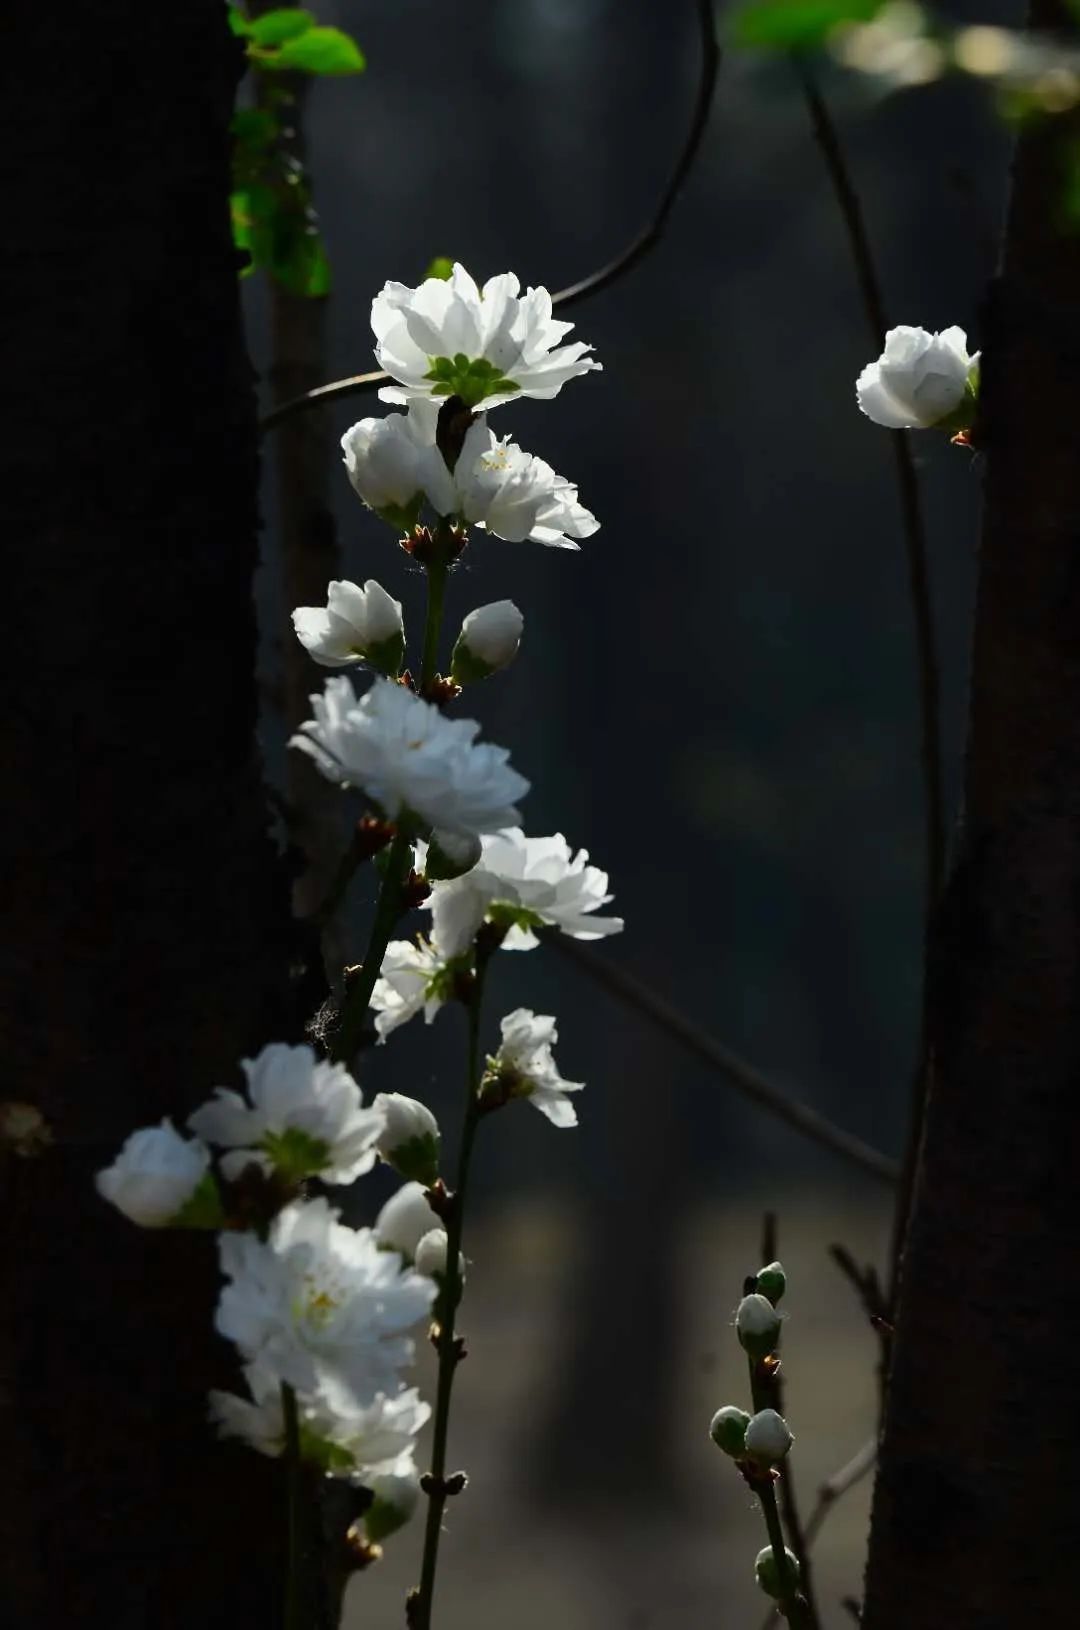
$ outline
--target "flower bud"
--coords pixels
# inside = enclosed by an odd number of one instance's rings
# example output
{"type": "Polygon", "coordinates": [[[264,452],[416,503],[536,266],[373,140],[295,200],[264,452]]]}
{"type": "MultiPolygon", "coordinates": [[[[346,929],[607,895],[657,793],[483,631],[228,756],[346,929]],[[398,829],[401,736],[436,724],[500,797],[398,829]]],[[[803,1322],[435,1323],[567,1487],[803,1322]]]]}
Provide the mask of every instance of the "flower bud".
{"type": "Polygon", "coordinates": [[[883,354],[861,372],[855,389],[860,410],[875,423],[890,428],[940,428],[953,432],[970,427],[974,419],[979,376],[979,356],[968,354],[966,333],[956,326],[935,334],[918,327],[900,326],[887,331],[883,354]]]}
{"type": "Polygon", "coordinates": [[[517,654],[523,629],[523,618],[517,607],[508,599],[477,608],[465,618],[452,654],[451,674],[456,683],[464,685],[487,677],[510,663],[517,654]]]}
{"type": "Polygon", "coordinates": [[[745,1429],[745,1452],[750,1458],[770,1466],[783,1459],[788,1452],[794,1439],[784,1418],[775,1409],[767,1408],[755,1413],[745,1429]]]}
{"type": "Polygon", "coordinates": [[[781,1320],[770,1301],[761,1293],[752,1293],[742,1299],[737,1310],[735,1323],[739,1342],[752,1357],[759,1358],[767,1356],[775,1349],[781,1326],[781,1320]]]}
{"type": "Polygon", "coordinates": [[[350,483],[364,503],[390,524],[407,532],[415,524],[423,500],[425,483],[425,455],[411,435],[409,422],[404,415],[392,414],[382,418],[367,418],[352,426],[340,440],[350,483]]]}
{"type": "Polygon", "coordinates": [[[170,1226],[219,1227],[222,1219],[219,1195],[209,1168],[210,1154],[202,1141],[183,1139],[167,1118],[157,1127],[142,1128],[129,1136],[112,1165],[96,1174],[97,1192],[137,1225],[150,1228],[170,1226]]]}
{"type": "Polygon", "coordinates": [[[404,653],[405,639],[401,605],[373,578],[362,587],[345,580],[333,580],[328,586],[326,607],[297,607],[292,614],[293,627],[298,638],[315,661],[326,667],[342,666],[361,661],[392,678],[397,676],[404,653]]]}
{"type": "MultiPolygon", "coordinates": [[[[417,1272],[427,1277],[440,1281],[445,1278],[448,1258],[448,1236],[445,1230],[440,1227],[431,1229],[419,1242],[414,1255],[414,1265],[417,1272]]],[[[459,1283],[465,1283],[465,1260],[463,1255],[459,1254],[459,1283]]]]}
{"type": "Polygon", "coordinates": [[[757,1291],[766,1298],[775,1307],[783,1297],[786,1287],[786,1276],[780,1261],[774,1261],[761,1269],[756,1276],[757,1291]]]}
{"type": "Polygon", "coordinates": [[[421,1239],[437,1225],[437,1218],[428,1201],[425,1187],[417,1182],[406,1182],[383,1206],[376,1219],[374,1229],[376,1240],[380,1248],[396,1251],[411,1262],[421,1239]]]}
{"type": "Polygon", "coordinates": [[[383,1159],[404,1177],[430,1187],[438,1178],[440,1143],[440,1132],[434,1116],[426,1106],[401,1094],[377,1094],[373,1107],[384,1115],[387,1126],[378,1139],[377,1147],[383,1159]]]}
{"type": "Polygon", "coordinates": [[[741,1458],[745,1452],[745,1441],[746,1431],[751,1419],[747,1412],[735,1406],[724,1406],[713,1416],[710,1426],[710,1435],[715,1444],[725,1453],[735,1458],[741,1458]]]}
{"type": "Polygon", "coordinates": [[[403,1526],[413,1514],[420,1494],[419,1476],[414,1466],[409,1465],[406,1469],[379,1474],[365,1479],[365,1486],[371,1490],[373,1498],[363,1517],[364,1532],[369,1541],[377,1544],[403,1526]]]}
{"type": "Polygon", "coordinates": [[[473,835],[462,835],[435,828],[432,832],[428,843],[424,872],[429,881],[448,881],[463,875],[474,868],[480,860],[483,852],[480,839],[473,835]]]}
{"type": "Polygon", "coordinates": [[[760,1589],[774,1600],[785,1600],[797,1590],[800,1580],[800,1569],[798,1560],[792,1552],[785,1547],[786,1566],[782,1578],[772,1546],[767,1546],[759,1552],[755,1562],[755,1576],[760,1589]]]}

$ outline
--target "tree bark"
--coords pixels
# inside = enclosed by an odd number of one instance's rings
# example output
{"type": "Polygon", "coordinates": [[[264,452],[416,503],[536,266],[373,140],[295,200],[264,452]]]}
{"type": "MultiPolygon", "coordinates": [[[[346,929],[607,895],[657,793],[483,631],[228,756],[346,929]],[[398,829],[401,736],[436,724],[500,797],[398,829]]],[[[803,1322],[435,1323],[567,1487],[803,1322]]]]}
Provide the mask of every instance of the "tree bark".
{"type": "MultiPolygon", "coordinates": [[[[1073,115],[1029,123],[1018,141],[1002,271],[986,306],[980,444],[986,457],[986,499],[974,640],[964,818],[958,857],[935,932],[930,981],[933,1072],[917,1191],[902,1269],[892,1376],[874,1505],[863,1624],[867,1630],[1002,1630],[1072,1622],[1076,1601],[1075,1535],[1080,1527],[1080,1459],[1061,1384],[1080,1342],[1080,1215],[1075,1192],[1080,1162],[1080,467],[1076,431],[1080,381],[1080,236],[1064,215],[1065,160],[1077,141],[1078,119],[1073,115]]],[[[1034,26],[1068,28],[1068,8],[1042,0],[1030,9],[1034,26]]]]}
{"type": "Polygon", "coordinates": [[[4,847],[10,874],[0,989],[6,1069],[1,1096],[34,1106],[53,1139],[35,1158],[1,1154],[0,1431],[7,1489],[0,1526],[0,1621],[13,1630],[104,1623],[113,1630],[279,1623],[278,1466],[215,1442],[205,1420],[207,1386],[235,1382],[233,1358],[211,1329],[217,1277],[211,1237],[138,1231],[96,1197],[92,1177],[135,1126],[186,1115],[214,1084],[234,1079],[238,1057],[289,1031],[287,887],[275,859],[255,742],[254,619],[257,447],[251,372],[244,353],[228,217],[229,118],[242,59],[219,0],[193,0],[166,9],[122,1],[58,9],[23,3],[8,32],[4,197],[11,225],[3,261],[10,415],[0,453],[7,544],[4,847]]]}

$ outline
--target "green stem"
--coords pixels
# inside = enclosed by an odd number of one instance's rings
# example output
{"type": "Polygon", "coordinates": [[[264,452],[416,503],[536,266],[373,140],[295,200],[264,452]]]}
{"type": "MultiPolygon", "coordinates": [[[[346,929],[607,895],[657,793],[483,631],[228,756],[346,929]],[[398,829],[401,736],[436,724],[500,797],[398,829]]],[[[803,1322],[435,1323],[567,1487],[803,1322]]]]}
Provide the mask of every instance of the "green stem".
{"type": "Polygon", "coordinates": [[[295,1390],[284,1382],[281,1389],[285,1431],[285,1446],[287,1481],[287,1567],[284,1621],[285,1630],[303,1630],[304,1605],[303,1474],[300,1450],[299,1417],[295,1390]]]}
{"type": "Polygon", "coordinates": [[[429,1497],[420,1582],[410,1617],[411,1630],[430,1630],[442,1519],[447,1496],[445,1487],[449,1420],[454,1377],[461,1356],[456,1337],[456,1316],[462,1290],[460,1264],[468,1183],[475,1138],[481,1116],[479,1091],[480,1067],[479,1031],[485,969],[484,959],[478,957],[474,984],[468,1002],[468,1057],[463,1122],[452,1203],[447,1221],[447,1269],[440,1300],[442,1315],[436,1344],[438,1355],[438,1376],[435,1407],[429,1497]]]}
{"type": "Polygon", "coordinates": [[[425,692],[438,671],[439,647],[446,583],[450,567],[442,549],[438,547],[427,565],[427,609],[423,644],[420,689],[421,693],[425,692]]]}
{"type": "Polygon", "coordinates": [[[412,840],[406,831],[399,830],[390,847],[367,947],[361,966],[346,990],[341,1025],[331,1044],[330,1057],[348,1065],[359,1048],[372,992],[379,975],[389,942],[402,911],[402,886],[411,860],[412,840]]]}
{"type": "Polygon", "coordinates": [[[784,1584],[785,1590],[777,1605],[782,1613],[797,1630],[808,1630],[810,1623],[806,1604],[798,1589],[798,1582],[789,1562],[774,1487],[771,1483],[758,1490],[778,1577],[784,1584]]]}

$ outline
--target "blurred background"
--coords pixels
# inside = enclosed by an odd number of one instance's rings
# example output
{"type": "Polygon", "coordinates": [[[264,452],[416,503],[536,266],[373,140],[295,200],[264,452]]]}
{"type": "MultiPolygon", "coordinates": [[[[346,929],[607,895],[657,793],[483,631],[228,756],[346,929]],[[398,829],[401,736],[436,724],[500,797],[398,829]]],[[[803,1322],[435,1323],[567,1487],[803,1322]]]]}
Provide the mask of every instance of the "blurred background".
{"type": "MultiPolygon", "coordinates": [[[[512,596],[527,618],[517,664],[467,703],[533,782],[525,815],[532,834],[560,830],[609,871],[626,933],[602,949],[792,1093],[893,1156],[902,1151],[919,1000],[922,823],[912,622],[888,438],[855,410],[853,380],[872,355],[837,208],[788,65],[728,53],[705,145],[660,247],[623,281],[570,313],[606,371],[572,383],[556,401],[499,408],[497,425],[574,480],[603,527],[578,555],[477,537],[450,583],[448,629],[477,604],[512,596]]],[[[450,1461],[470,1470],[469,1493],[450,1505],[438,1611],[447,1630],[478,1624],[667,1630],[697,1617],[732,1627],[761,1621],[751,1562],[764,1537],[749,1495],[707,1439],[708,1418],[722,1402],[745,1402],[745,1366],[730,1323],[745,1275],[757,1268],[763,1210],[776,1209],[789,1284],[785,1372],[803,1502],[874,1430],[876,1339],[825,1248],[840,1239],[862,1260],[885,1264],[888,1193],[779,1125],[552,952],[497,960],[489,1024],[518,1003],[559,1015],[561,1070],[587,1084],[577,1133],[560,1133],[520,1105],[483,1131],[464,1322],[471,1354],[458,1379],[450,1461]]],[[[354,33],[369,62],[363,77],[316,85],[307,112],[313,185],[333,270],[327,379],[372,368],[369,302],[386,278],[417,283],[434,255],[461,259],[480,280],[506,268],[554,290],[606,262],[646,223],[685,135],[700,66],[693,0],[319,1],[318,17],[354,33]]],[[[979,86],[954,79],[898,95],[836,67],[823,79],[869,218],[893,322],[966,327],[974,348],[1004,195],[1008,137],[979,86]]],[[[933,563],[950,810],[957,806],[980,478],[978,459],[931,436],[915,439],[933,563]]],[[[344,577],[378,576],[419,627],[423,580],[338,473],[336,439],[354,419],[383,410],[372,394],[322,412],[344,577]]],[[[458,1013],[370,1055],[364,1087],[421,1096],[453,1126],[464,1051],[458,1013]]],[[[272,777],[286,777],[280,696],[291,603],[283,590],[272,432],[267,442],[265,559],[258,596],[264,638],[265,744],[272,777]]],[[[826,1624],[848,1623],[838,1599],[859,1593],[869,1482],[835,1512],[818,1545],[819,1594],[826,1624]]],[[[416,1523],[350,1591],[349,1626],[396,1623],[422,1539],[416,1523]]],[[[246,284],[255,367],[269,366],[268,291],[257,278],[246,284]]],[[[1019,7],[988,0],[937,8],[955,21],[1018,22],[1019,7]]],[[[357,885],[347,949],[358,956],[370,900],[357,885]]]]}

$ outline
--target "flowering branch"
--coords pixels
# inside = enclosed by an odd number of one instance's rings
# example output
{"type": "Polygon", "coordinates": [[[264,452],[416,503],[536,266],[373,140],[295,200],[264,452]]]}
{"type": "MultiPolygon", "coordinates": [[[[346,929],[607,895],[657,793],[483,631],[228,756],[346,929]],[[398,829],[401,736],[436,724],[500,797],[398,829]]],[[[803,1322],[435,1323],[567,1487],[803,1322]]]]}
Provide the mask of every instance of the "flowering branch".
{"type": "MultiPolygon", "coordinates": [[[[717,33],[714,0],[695,0],[701,46],[701,66],[688,134],[649,223],[614,260],[552,295],[552,305],[565,306],[609,287],[639,263],[660,242],[675,203],[692,170],[701,149],[713,100],[722,56],[717,33]]],[[[267,431],[297,413],[364,393],[384,383],[391,375],[381,371],[370,371],[322,385],[275,406],[260,420],[260,430],[267,431]]]]}
{"type": "MultiPolygon", "coordinates": [[[[939,670],[930,583],[927,539],[909,430],[893,428],[891,435],[907,558],[910,596],[915,624],[920,710],[925,845],[924,952],[928,949],[930,922],[943,886],[946,858],[946,822],[943,784],[939,670]]],[[[865,314],[875,342],[880,342],[888,329],[883,295],[859,197],[854,186],[829,108],[804,57],[794,58],[814,132],[823,157],[847,233],[865,314]]],[[[908,1137],[893,1228],[893,1295],[898,1261],[909,1213],[929,1075],[925,977],[916,1067],[913,1080],[908,1137]]]]}
{"type": "Polygon", "coordinates": [[[588,946],[554,935],[545,938],[557,949],[617,999],[679,1041],[690,1052],[723,1075],[739,1091],[815,1143],[832,1151],[884,1184],[895,1184],[899,1176],[898,1164],[856,1136],[835,1125],[813,1108],[787,1095],[746,1062],[707,1033],[653,989],[626,970],[593,955],[588,946]]]}
{"type": "Polygon", "coordinates": [[[465,1100],[454,1190],[443,1204],[442,1214],[446,1223],[446,1266],[432,1335],[438,1356],[438,1374],[434,1418],[431,1471],[421,1482],[429,1501],[419,1585],[407,1601],[407,1618],[411,1630],[430,1630],[443,1513],[448,1496],[465,1485],[447,1479],[446,1468],[449,1422],[454,1377],[466,1350],[463,1341],[456,1334],[456,1316],[463,1288],[462,1251],[466,1199],[473,1149],[481,1115],[479,1034],[483,992],[488,958],[497,945],[481,938],[477,945],[476,964],[466,998],[468,1033],[465,1100]]]}

